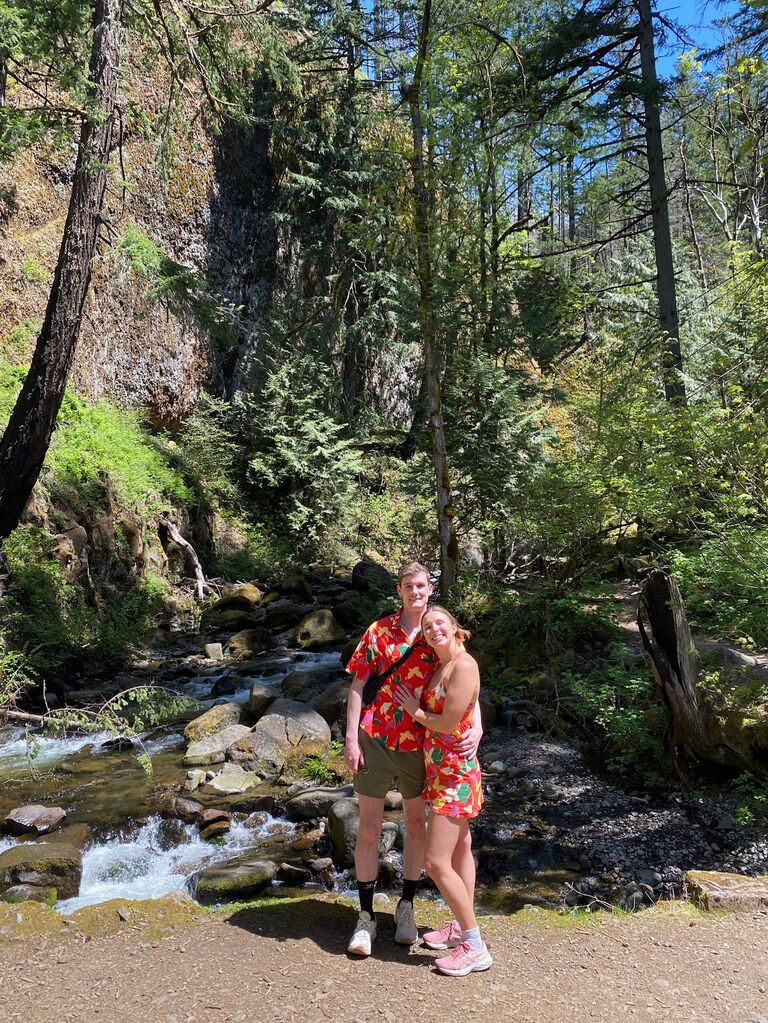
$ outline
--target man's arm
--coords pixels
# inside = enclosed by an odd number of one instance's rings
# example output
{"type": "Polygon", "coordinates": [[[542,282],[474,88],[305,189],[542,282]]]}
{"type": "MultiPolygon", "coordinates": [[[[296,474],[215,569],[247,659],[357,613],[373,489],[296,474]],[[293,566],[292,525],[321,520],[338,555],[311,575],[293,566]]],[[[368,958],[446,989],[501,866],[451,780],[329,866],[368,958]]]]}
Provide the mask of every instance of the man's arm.
{"type": "Polygon", "coordinates": [[[364,682],[355,676],[350,686],[347,705],[345,743],[344,752],[344,762],[351,771],[358,772],[364,768],[364,758],[358,742],[359,725],[362,708],[362,694],[364,682]]]}

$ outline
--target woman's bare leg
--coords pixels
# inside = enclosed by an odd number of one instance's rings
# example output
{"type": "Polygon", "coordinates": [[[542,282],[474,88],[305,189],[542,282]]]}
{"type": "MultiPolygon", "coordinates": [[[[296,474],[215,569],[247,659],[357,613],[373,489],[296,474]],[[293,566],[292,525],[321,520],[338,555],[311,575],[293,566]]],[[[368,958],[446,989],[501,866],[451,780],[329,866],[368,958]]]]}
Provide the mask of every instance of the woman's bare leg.
{"type": "Polygon", "coordinates": [[[472,897],[468,891],[464,877],[454,869],[453,858],[459,842],[464,840],[468,832],[468,821],[444,816],[432,813],[428,822],[425,868],[430,877],[434,880],[462,930],[466,931],[477,927],[477,921],[474,913],[472,897]]]}
{"type": "Polygon", "coordinates": [[[471,849],[471,833],[468,825],[456,845],[452,858],[452,866],[454,870],[461,878],[467,891],[470,901],[474,903],[476,876],[476,868],[471,849]]]}

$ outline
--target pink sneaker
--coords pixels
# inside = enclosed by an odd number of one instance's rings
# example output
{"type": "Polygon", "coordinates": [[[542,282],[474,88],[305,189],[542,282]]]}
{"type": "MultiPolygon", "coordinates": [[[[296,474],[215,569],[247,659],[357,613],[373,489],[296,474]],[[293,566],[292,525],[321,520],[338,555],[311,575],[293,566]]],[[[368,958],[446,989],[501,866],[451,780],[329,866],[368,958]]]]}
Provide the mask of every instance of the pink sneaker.
{"type": "Polygon", "coordinates": [[[494,962],[484,942],[480,949],[473,948],[470,944],[465,942],[455,947],[450,954],[435,961],[435,966],[439,972],[452,976],[465,976],[472,972],[479,972],[489,969],[494,962]]]}
{"type": "Polygon", "coordinates": [[[462,932],[457,920],[451,920],[438,930],[433,931],[423,934],[422,939],[425,945],[429,948],[435,950],[450,949],[454,948],[462,943],[462,932]]]}

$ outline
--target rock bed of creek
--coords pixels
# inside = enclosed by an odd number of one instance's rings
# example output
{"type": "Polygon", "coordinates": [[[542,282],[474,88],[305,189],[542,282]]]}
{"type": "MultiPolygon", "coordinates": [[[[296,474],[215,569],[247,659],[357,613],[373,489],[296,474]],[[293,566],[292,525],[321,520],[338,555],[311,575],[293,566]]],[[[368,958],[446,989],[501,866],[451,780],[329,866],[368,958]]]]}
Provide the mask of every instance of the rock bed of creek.
{"type": "Polygon", "coordinates": [[[742,798],[736,793],[705,793],[670,784],[664,791],[637,793],[621,787],[593,770],[577,744],[538,736],[520,729],[493,732],[484,740],[483,757],[487,770],[487,809],[476,825],[475,846],[479,853],[481,880],[504,885],[510,876],[520,877],[547,867],[564,866],[573,874],[560,893],[565,905],[599,905],[604,901],[628,910],[682,894],[684,873],[690,869],[720,870],[753,875],[768,874],[768,837],[765,826],[759,822],[737,825],[735,817],[742,798]]]}

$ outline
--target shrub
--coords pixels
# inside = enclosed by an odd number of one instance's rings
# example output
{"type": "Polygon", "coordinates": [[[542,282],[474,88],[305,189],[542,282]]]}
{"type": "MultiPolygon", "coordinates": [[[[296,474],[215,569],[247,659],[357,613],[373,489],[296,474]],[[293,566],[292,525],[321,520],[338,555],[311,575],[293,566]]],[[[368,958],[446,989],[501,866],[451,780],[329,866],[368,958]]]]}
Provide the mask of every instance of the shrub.
{"type": "Polygon", "coordinates": [[[768,530],[745,525],[734,524],[727,530],[707,540],[693,551],[673,550],[669,562],[677,578],[685,602],[686,612],[692,627],[713,632],[716,636],[759,647],[768,646],[768,530]]]}

